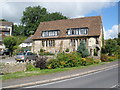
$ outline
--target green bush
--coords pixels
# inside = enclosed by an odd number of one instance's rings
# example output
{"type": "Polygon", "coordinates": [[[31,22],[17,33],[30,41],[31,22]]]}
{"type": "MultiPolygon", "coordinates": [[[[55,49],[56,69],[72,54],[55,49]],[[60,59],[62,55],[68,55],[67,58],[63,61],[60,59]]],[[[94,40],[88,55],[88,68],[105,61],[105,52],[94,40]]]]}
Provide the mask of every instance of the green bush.
{"type": "Polygon", "coordinates": [[[101,60],[99,59],[94,59],[94,64],[97,64],[101,62],[101,60]]]}
{"type": "Polygon", "coordinates": [[[73,52],[71,53],[59,53],[56,57],[55,59],[50,59],[47,63],[47,68],[49,69],[62,68],[66,68],[67,66],[67,68],[71,67],[84,66],[95,64],[97,64],[101,62],[101,60],[97,60],[96,58],[96,60],[92,58],[82,58],[80,54],[81,53],[73,52]]]}
{"type": "Polygon", "coordinates": [[[84,66],[85,66],[89,65],[94,64],[94,59],[92,58],[82,58],[82,60],[80,61],[82,61],[81,65],[84,66]]]}
{"type": "Polygon", "coordinates": [[[94,59],[92,58],[86,58],[86,65],[89,65],[94,64],[94,59]]]}
{"type": "Polygon", "coordinates": [[[114,61],[118,59],[118,56],[108,56],[108,60],[110,61],[114,61]]]}
{"type": "Polygon", "coordinates": [[[51,68],[55,69],[53,68],[59,68],[70,67],[74,67],[82,65],[81,64],[81,58],[80,54],[76,53],[68,53],[70,54],[64,53],[59,53],[56,58],[57,59],[51,59],[47,64],[47,68],[51,69],[51,68]]]}
{"type": "Polygon", "coordinates": [[[27,71],[34,71],[35,69],[34,65],[30,64],[32,63],[27,63],[27,71]]]}
{"type": "Polygon", "coordinates": [[[44,52],[44,49],[40,49],[40,52],[44,52]]]}
{"type": "Polygon", "coordinates": [[[39,55],[43,55],[41,56],[46,55],[55,55],[53,53],[45,52],[40,52],[39,55]]]}
{"type": "Polygon", "coordinates": [[[47,61],[47,68],[49,69],[53,69],[61,67],[59,66],[59,62],[55,59],[50,59],[48,63],[47,61]]]}
{"type": "Polygon", "coordinates": [[[68,47],[65,51],[65,52],[69,52],[69,51],[68,47]]]}
{"type": "Polygon", "coordinates": [[[110,58],[107,59],[110,61],[114,61],[116,59],[110,58]]]}

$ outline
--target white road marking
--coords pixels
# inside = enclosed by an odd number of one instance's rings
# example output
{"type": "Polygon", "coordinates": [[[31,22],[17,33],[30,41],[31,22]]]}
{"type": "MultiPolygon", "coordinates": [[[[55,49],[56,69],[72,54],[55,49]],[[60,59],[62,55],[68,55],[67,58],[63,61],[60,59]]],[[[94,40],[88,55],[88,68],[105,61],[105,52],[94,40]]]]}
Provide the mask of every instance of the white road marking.
{"type": "Polygon", "coordinates": [[[25,87],[26,88],[33,88],[37,87],[44,86],[52,84],[54,84],[62,82],[71,80],[84,77],[98,73],[110,70],[116,68],[118,68],[118,66],[113,66],[115,67],[111,67],[111,68],[100,71],[92,73],[86,75],[80,76],[75,77],[63,80],[52,82],[44,84],[31,86],[25,87]]]}
{"type": "Polygon", "coordinates": [[[113,86],[110,88],[114,88],[119,85],[117,84],[113,86]]]}

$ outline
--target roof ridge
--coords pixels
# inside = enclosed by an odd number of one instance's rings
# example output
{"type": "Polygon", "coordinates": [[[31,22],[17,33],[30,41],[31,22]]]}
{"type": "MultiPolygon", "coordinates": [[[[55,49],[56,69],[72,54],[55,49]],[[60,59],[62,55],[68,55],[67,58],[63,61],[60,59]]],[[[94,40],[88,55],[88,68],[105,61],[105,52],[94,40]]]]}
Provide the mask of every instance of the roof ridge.
{"type": "Polygon", "coordinates": [[[69,20],[82,19],[86,18],[84,19],[89,18],[102,17],[100,16],[87,16],[89,17],[84,17],[76,18],[64,19],[58,20],[48,21],[40,22],[42,23],[53,22],[58,21],[69,20]]]}

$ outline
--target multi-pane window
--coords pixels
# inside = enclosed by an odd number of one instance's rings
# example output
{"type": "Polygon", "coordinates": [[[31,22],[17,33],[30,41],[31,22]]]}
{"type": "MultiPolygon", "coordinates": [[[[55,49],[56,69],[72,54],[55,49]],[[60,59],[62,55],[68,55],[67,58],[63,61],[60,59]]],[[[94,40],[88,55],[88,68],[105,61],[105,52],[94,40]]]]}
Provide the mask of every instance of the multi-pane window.
{"type": "Polygon", "coordinates": [[[43,39],[42,44],[43,48],[45,45],[45,41],[43,39]]]}
{"type": "Polygon", "coordinates": [[[71,39],[70,44],[72,46],[76,46],[77,45],[78,46],[82,40],[85,44],[86,46],[86,38],[84,39],[71,39]]]}
{"type": "Polygon", "coordinates": [[[55,46],[55,40],[42,40],[42,46],[45,47],[51,47],[55,46]]]}
{"type": "Polygon", "coordinates": [[[42,31],[42,37],[47,37],[54,36],[58,36],[59,32],[59,30],[51,30],[47,31],[42,31]]]}
{"type": "Polygon", "coordinates": [[[75,39],[71,39],[71,46],[75,46],[75,39]]]}
{"type": "Polygon", "coordinates": [[[88,28],[71,28],[66,30],[69,30],[67,31],[67,35],[81,35],[88,34],[88,28]]]}

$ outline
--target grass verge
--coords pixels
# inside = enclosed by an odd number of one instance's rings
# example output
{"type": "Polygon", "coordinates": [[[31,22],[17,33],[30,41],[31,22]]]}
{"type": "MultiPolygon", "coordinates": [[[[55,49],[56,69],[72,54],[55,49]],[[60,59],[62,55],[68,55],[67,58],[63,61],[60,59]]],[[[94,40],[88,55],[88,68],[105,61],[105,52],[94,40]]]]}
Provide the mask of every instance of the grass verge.
{"type": "Polygon", "coordinates": [[[54,73],[59,72],[65,71],[78,69],[87,68],[93,66],[101,65],[109,62],[102,62],[98,64],[95,64],[87,66],[83,66],[68,68],[64,68],[50,69],[45,69],[41,70],[38,68],[34,68],[34,70],[32,71],[18,72],[12,73],[1,75],[3,77],[0,77],[2,80],[15,79],[24,77],[28,77],[38,75],[42,75],[54,73]]]}

